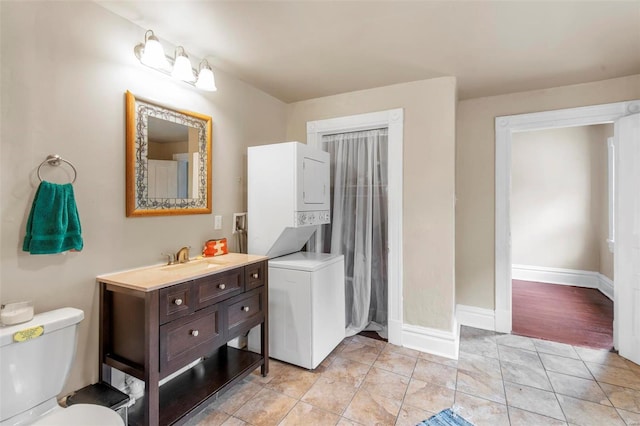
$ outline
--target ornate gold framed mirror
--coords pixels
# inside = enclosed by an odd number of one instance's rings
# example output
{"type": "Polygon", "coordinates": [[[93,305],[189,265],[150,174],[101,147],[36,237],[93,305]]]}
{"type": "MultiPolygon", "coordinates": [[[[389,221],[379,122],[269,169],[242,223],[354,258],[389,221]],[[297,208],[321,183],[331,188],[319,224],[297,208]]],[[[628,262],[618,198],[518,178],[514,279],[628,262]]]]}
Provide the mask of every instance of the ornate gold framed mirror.
{"type": "Polygon", "coordinates": [[[212,118],[198,113],[175,109],[140,98],[127,91],[125,96],[126,102],[126,216],[149,216],[211,213],[212,169],[211,153],[212,137],[212,118]]]}

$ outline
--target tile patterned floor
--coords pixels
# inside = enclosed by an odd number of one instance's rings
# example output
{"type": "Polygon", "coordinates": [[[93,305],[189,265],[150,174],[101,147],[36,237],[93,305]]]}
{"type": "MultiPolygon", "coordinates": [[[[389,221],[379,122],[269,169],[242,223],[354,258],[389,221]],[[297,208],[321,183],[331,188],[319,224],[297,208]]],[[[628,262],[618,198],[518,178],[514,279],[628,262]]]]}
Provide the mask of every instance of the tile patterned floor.
{"type": "Polygon", "coordinates": [[[189,422],[189,426],[242,425],[413,425],[443,409],[451,407],[476,426],[491,425],[536,426],[555,425],[608,426],[640,425],[640,367],[612,353],[512,335],[505,335],[462,326],[459,361],[446,359],[359,336],[345,339],[317,369],[310,371],[273,360],[269,376],[264,378],[256,371],[217,400],[189,422]]]}

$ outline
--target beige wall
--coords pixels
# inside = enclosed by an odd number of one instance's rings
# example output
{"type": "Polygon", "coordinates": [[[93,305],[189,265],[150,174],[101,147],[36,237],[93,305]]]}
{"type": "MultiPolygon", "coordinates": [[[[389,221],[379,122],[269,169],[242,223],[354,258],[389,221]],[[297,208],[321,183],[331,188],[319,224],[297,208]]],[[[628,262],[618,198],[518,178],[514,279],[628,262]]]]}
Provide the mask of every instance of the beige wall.
{"type": "Polygon", "coordinates": [[[601,240],[603,224],[607,224],[607,144],[602,129],[606,125],[595,125],[515,133],[512,137],[511,229],[512,233],[512,264],[591,271],[600,272],[601,240]]]}
{"type": "Polygon", "coordinates": [[[1,22],[1,191],[0,302],[33,300],[37,313],[67,305],[85,310],[85,318],[80,327],[76,360],[64,392],[79,388],[98,379],[98,316],[96,275],[118,270],[162,262],[161,253],[189,245],[196,254],[206,239],[231,235],[231,212],[246,211],[245,179],[246,147],[255,142],[275,142],[284,140],[286,111],[283,103],[221,72],[216,73],[218,92],[206,93],[172,80],[140,65],[133,55],[133,46],[142,40],[145,30],[107,11],[91,2],[0,2],[1,22]],[[141,97],[212,116],[213,123],[213,213],[223,215],[223,231],[213,231],[213,215],[136,218],[125,218],[125,94],[126,89],[141,97]],[[82,224],[85,249],[79,253],[34,256],[20,251],[26,220],[37,185],[36,169],[48,154],[57,153],[73,162],[79,173],[74,187],[82,224]]]}
{"type": "Polygon", "coordinates": [[[466,100],[458,103],[456,122],[456,193],[457,197],[456,224],[456,301],[461,304],[490,309],[494,309],[495,291],[494,258],[495,242],[494,210],[495,204],[494,174],[495,170],[495,143],[494,120],[497,116],[509,115],[616,102],[640,98],[640,75],[591,83],[490,97],[466,100]]]}
{"type": "Polygon", "coordinates": [[[316,120],[398,108],[404,108],[403,199],[403,285],[404,323],[450,331],[452,327],[454,299],[454,190],[455,100],[456,80],[452,76],[436,79],[396,85],[338,95],[289,104],[287,139],[306,142],[306,122],[316,120]]]}

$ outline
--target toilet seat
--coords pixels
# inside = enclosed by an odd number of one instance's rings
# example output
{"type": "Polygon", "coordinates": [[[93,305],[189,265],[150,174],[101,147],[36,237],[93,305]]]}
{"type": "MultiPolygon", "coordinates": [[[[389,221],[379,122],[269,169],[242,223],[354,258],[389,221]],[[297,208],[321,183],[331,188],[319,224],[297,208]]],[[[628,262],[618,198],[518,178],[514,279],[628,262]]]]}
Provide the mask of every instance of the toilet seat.
{"type": "Polygon", "coordinates": [[[102,406],[91,404],[74,404],[67,408],[61,409],[57,409],[32,424],[34,426],[125,426],[122,418],[113,410],[102,406]]]}

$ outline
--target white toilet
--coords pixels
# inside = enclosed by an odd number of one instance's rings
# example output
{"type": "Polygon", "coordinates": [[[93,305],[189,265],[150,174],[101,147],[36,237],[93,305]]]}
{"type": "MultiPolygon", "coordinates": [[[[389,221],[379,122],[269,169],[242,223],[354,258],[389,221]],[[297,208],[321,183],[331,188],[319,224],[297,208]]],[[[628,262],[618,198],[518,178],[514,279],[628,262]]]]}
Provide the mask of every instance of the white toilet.
{"type": "Polygon", "coordinates": [[[75,353],[77,338],[77,326],[84,317],[83,310],[71,308],[63,308],[35,315],[30,322],[0,328],[0,426],[6,425],[97,426],[123,426],[124,422],[116,412],[106,407],[89,404],[79,404],[64,408],[59,406],[56,399],[67,379],[75,353]]]}

